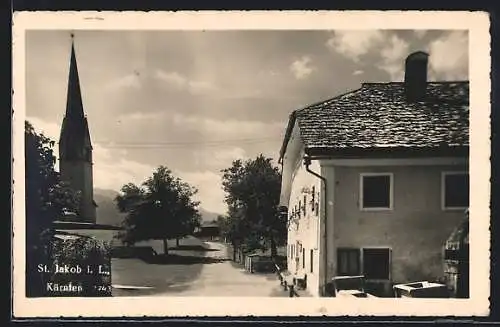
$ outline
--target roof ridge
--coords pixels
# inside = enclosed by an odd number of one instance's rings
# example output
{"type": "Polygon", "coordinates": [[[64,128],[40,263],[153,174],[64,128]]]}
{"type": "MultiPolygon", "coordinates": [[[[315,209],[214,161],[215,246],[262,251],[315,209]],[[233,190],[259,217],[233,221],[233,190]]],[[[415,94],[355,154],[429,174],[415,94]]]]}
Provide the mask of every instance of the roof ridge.
{"type": "MultiPolygon", "coordinates": [[[[391,81],[389,82],[362,82],[361,84],[361,88],[359,88],[344,92],[340,94],[333,97],[314,102],[314,103],[309,104],[302,107],[293,111],[294,112],[298,112],[307,109],[316,105],[324,103],[328,101],[333,100],[360,90],[366,85],[383,85],[400,84],[404,84],[404,82],[399,82],[391,81]]],[[[452,81],[429,81],[426,83],[431,84],[446,84],[463,83],[467,83],[468,85],[469,81],[467,80],[456,80],[452,81]]]]}
{"type": "Polygon", "coordinates": [[[462,83],[468,83],[466,84],[470,83],[469,80],[452,80],[450,81],[428,81],[428,83],[445,84],[462,83]]]}
{"type": "MultiPolygon", "coordinates": [[[[445,84],[464,83],[469,83],[469,80],[454,80],[452,81],[427,81],[427,84],[445,84]]],[[[392,81],[390,82],[361,82],[362,86],[365,85],[381,85],[400,84],[404,84],[404,82],[403,81],[399,82],[392,81]]]]}

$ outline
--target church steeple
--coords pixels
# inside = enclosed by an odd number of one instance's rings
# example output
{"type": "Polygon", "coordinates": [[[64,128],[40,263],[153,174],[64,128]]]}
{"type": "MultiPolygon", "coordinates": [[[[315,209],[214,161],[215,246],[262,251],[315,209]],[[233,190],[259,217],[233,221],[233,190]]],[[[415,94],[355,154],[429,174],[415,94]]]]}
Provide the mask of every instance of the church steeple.
{"type": "Polygon", "coordinates": [[[80,206],[78,214],[79,221],[96,223],[96,205],[93,199],[93,173],[92,148],[90,135],[87,118],[84,113],[80,83],[74,44],[73,35],[72,36],[71,53],[68,79],[66,109],[65,116],[62,123],[59,145],[60,175],[62,180],[68,182],[73,189],[80,192],[80,206]]]}
{"type": "Polygon", "coordinates": [[[71,36],[72,41],[71,48],[71,53],[68,84],[67,93],[66,116],[71,116],[80,119],[84,117],[83,107],[81,93],[79,77],[77,64],[75,51],[74,46],[74,36],[72,33],[71,36]]]}
{"type": "Polygon", "coordinates": [[[59,144],[60,156],[60,160],[84,160],[92,163],[92,146],[87,119],[84,113],[81,90],[75,51],[73,35],[72,36],[71,53],[69,71],[67,90],[66,111],[62,126],[59,144]]]}

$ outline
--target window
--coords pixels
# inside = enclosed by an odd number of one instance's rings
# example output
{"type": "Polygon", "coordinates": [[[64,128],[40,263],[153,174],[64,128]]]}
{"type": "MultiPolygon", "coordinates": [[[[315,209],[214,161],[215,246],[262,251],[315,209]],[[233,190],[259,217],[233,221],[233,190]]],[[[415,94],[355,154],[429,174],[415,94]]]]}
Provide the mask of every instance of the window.
{"type": "Polygon", "coordinates": [[[366,279],[390,279],[390,249],[386,248],[364,248],[362,256],[363,266],[363,273],[366,279]]]}
{"type": "Polygon", "coordinates": [[[310,251],[310,272],[313,273],[313,263],[314,253],[312,249],[310,251]]]}
{"type": "Polygon", "coordinates": [[[368,173],[366,174],[361,174],[360,183],[360,208],[363,210],[392,209],[393,187],[393,175],[390,173],[368,173]]]}
{"type": "Polygon", "coordinates": [[[442,205],[443,209],[466,209],[469,205],[469,177],[468,173],[462,172],[444,172],[442,175],[442,205]]]}
{"type": "Polygon", "coordinates": [[[338,275],[342,276],[346,276],[360,275],[360,249],[339,248],[337,252],[337,259],[338,275]]]}

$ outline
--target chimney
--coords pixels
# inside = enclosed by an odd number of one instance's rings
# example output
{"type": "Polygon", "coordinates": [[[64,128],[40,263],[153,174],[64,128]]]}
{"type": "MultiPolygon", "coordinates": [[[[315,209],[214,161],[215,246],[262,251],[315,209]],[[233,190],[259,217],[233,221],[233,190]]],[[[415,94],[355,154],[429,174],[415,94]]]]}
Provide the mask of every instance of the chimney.
{"type": "Polygon", "coordinates": [[[405,76],[404,83],[406,100],[409,102],[414,102],[421,101],[425,98],[427,83],[427,76],[428,54],[422,51],[418,51],[409,55],[406,60],[405,65],[405,76]]]}

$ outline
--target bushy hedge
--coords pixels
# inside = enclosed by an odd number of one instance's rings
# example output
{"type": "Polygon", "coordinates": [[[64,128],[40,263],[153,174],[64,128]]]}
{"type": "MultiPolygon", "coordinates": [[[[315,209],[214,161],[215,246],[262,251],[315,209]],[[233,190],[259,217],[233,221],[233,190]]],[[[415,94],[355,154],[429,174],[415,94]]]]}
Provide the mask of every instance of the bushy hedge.
{"type": "Polygon", "coordinates": [[[79,237],[77,238],[54,238],[49,255],[49,261],[46,265],[48,269],[42,272],[43,276],[42,280],[44,292],[44,296],[99,297],[112,295],[111,276],[111,249],[108,243],[87,237],[79,237]]]}

